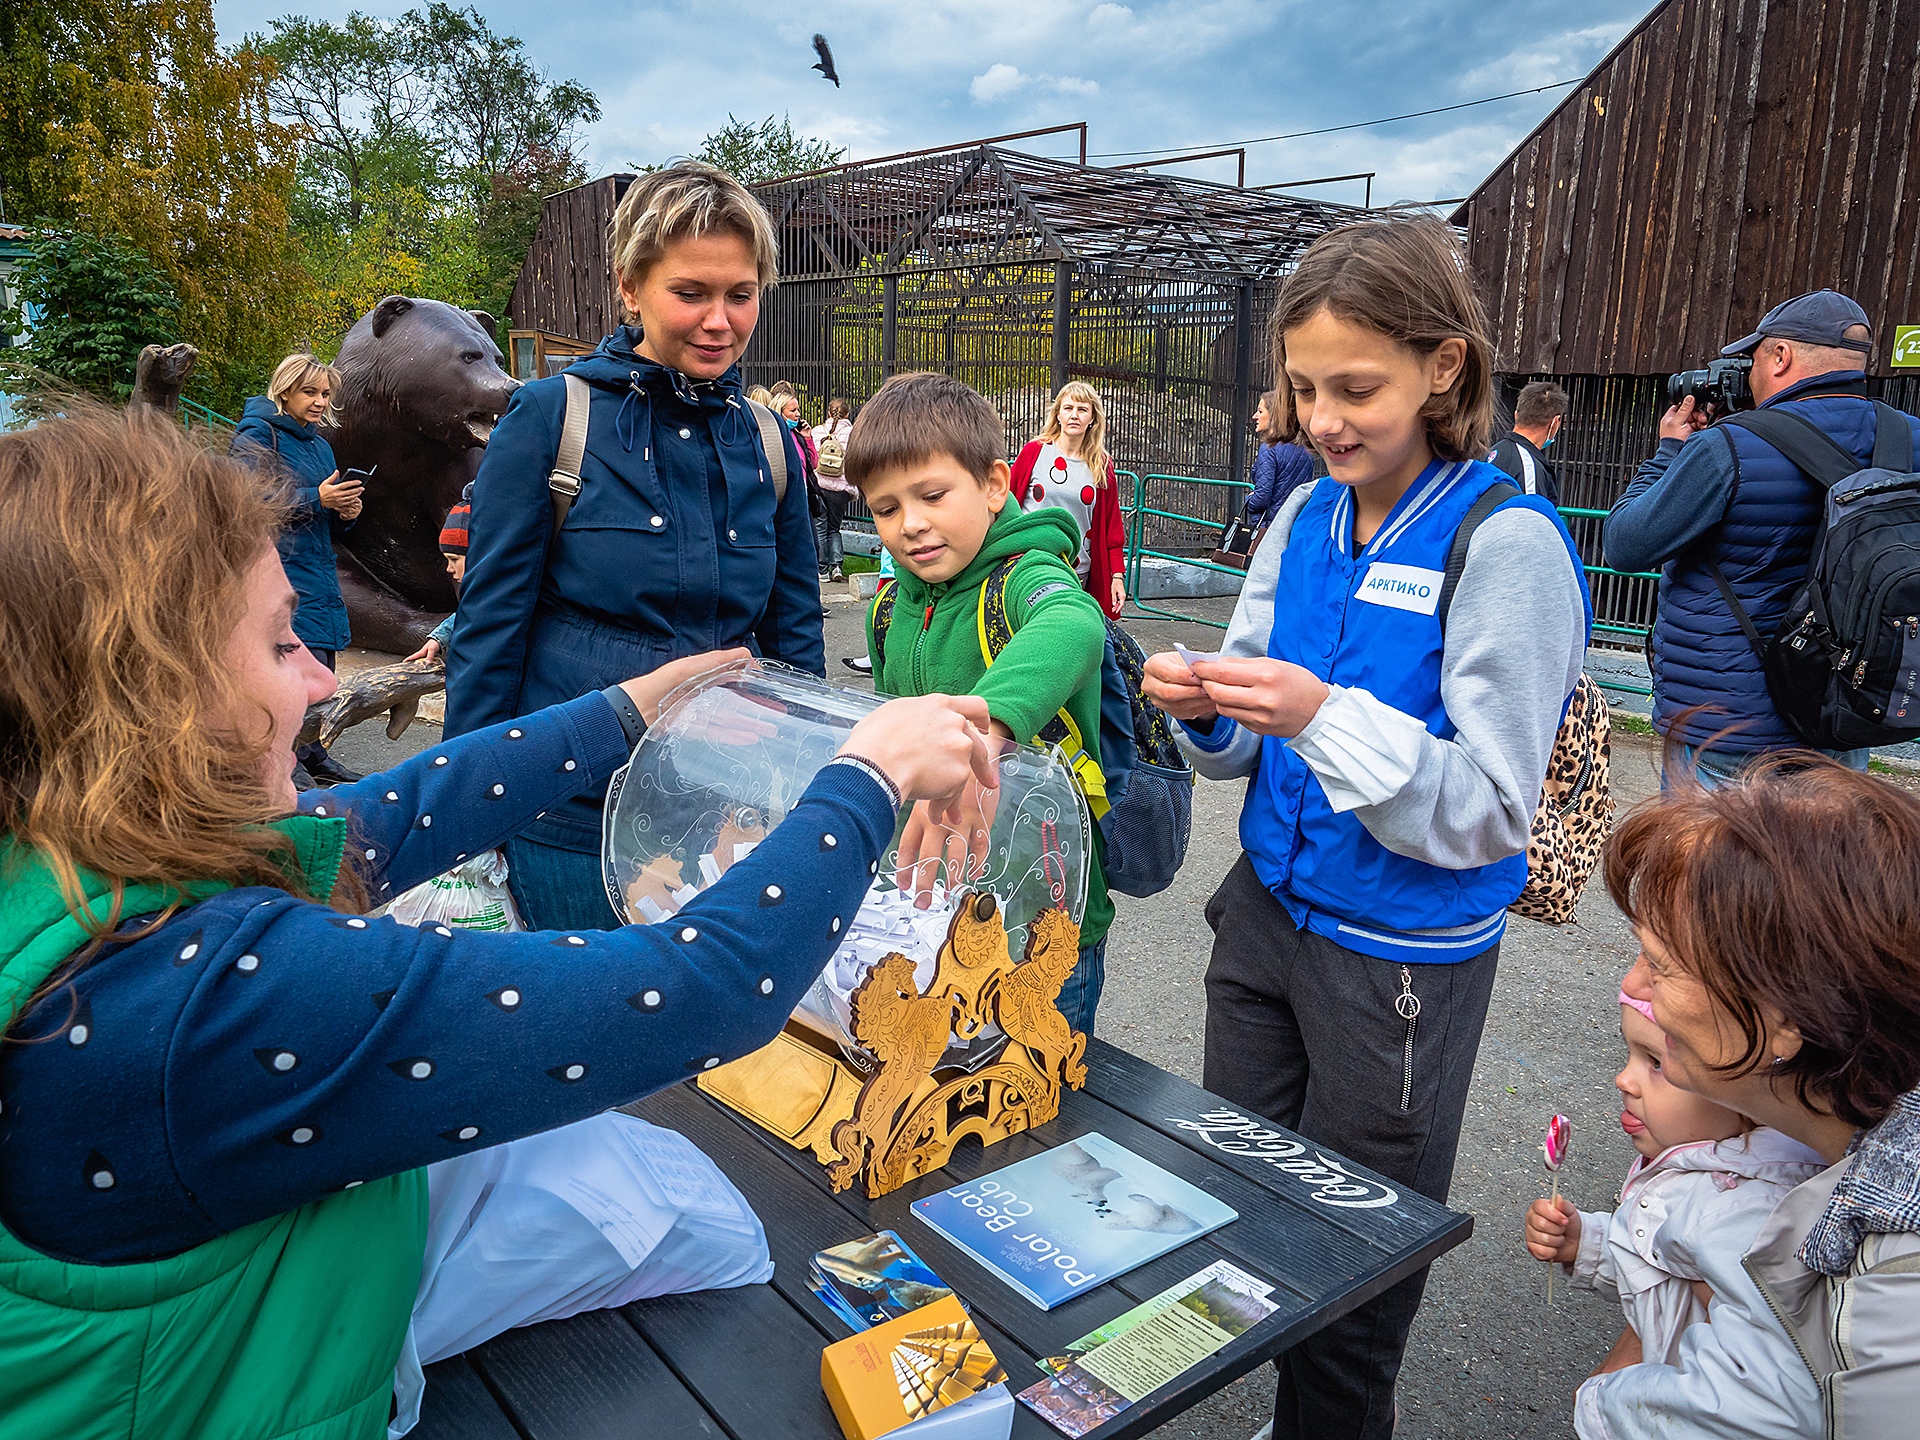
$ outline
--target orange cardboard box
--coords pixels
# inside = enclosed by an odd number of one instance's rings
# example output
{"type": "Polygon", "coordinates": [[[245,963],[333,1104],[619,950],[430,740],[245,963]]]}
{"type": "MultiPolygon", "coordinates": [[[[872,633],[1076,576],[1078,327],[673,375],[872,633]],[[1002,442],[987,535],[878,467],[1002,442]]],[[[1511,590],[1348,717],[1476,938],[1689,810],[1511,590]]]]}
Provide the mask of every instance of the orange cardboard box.
{"type": "Polygon", "coordinates": [[[821,1373],[824,1391],[848,1440],[875,1440],[961,1403],[975,1400],[996,1386],[1004,1396],[1005,1373],[957,1298],[950,1295],[882,1325],[832,1344],[823,1351],[821,1373]]]}

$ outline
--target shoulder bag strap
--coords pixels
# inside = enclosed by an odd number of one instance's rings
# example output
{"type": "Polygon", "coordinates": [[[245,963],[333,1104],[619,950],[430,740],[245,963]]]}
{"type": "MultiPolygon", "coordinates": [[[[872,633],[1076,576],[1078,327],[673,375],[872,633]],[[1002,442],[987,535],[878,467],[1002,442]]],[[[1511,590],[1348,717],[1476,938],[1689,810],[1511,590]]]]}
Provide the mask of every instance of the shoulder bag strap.
{"type": "Polygon", "coordinates": [[[586,446],[591,393],[587,382],[579,376],[564,374],[565,406],[562,430],[554,466],[549,475],[552,521],[550,544],[557,538],[582,487],[581,469],[586,446]]]}
{"type": "Polygon", "coordinates": [[[1449,551],[1435,613],[1443,632],[1454,593],[1464,569],[1472,536],[1482,522],[1501,505],[1523,493],[1511,484],[1501,482],[1489,487],[1472,506],[1457,528],[1449,551]]]}
{"type": "Polygon", "coordinates": [[[767,407],[747,397],[746,403],[760,433],[774,488],[777,508],[784,500],[788,482],[784,444],[781,433],[783,422],[767,407]]]}

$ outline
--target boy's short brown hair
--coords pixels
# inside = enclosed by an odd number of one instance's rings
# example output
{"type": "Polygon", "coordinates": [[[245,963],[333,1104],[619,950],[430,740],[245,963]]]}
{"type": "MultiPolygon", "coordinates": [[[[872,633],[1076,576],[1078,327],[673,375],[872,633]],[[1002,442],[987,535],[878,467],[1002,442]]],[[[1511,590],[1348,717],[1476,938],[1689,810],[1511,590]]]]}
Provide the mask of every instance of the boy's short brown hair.
{"type": "Polygon", "coordinates": [[[858,487],[881,472],[918,466],[940,455],[948,456],[984,485],[995,462],[1004,460],[1005,430],[999,415],[987,400],[961,380],[931,372],[911,372],[892,377],[863,406],[849,433],[845,448],[844,477],[858,487]]]}

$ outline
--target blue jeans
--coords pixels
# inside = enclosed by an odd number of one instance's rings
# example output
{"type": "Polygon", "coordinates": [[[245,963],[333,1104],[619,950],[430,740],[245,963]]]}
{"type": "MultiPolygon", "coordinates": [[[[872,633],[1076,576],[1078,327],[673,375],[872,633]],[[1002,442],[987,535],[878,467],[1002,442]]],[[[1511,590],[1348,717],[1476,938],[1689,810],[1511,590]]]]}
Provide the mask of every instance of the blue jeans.
{"type": "Polygon", "coordinates": [[[524,923],[531,930],[613,930],[622,925],[607,900],[599,854],[574,851],[515,836],[504,847],[509,869],[508,886],[524,923]]]}
{"type": "Polygon", "coordinates": [[[1095,1012],[1104,984],[1105,956],[1107,937],[1103,936],[1098,943],[1081,947],[1078,963],[1064,984],[1057,1001],[1057,1008],[1073,1027],[1091,1037],[1093,1033],[1095,1012]]]}
{"type": "MultiPolygon", "coordinates": [[[[1703,789],[1712,790],[1737,782],[1746,766],[1760,756],[1771,752],[1743,752],[1681,745],[1679,749],[1682,763],[1691,768],[1703,789]]],[[[1870,747],[1845,751],[1820,750],[1816,752],[1834,759],[1853,770],[1867,771],[1871,755],[1870,747]]]]}

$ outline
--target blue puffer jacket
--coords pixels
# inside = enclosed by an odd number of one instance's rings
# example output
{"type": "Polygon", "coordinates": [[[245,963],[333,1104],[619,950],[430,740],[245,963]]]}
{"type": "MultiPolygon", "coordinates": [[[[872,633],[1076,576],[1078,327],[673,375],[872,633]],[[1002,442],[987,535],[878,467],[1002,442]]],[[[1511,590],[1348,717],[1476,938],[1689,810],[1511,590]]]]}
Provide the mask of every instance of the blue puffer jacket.
{"type": "MultiPolygon", "coordinates": [[[[623,326],[569,371],[592,386],[582,488],[549,555],[551,506],[548,476],[555,462],[565,410],[565,380],[555,376],[520,387],[491,438],[473,488],[468,563],[450,649],[446,734],[452,736],[514,718],[650,671],[670,659],[739,645],[819,675],[825,673],[821,605],[804,473],[791,433],[783,435],[789,485],[776,515],[774,487],[736,369],[712,383],[699,383],[638,355],[639,331],[623,326]]],[[[593,793],[551,811],[526,831],[529,838],[585,853],[599,849],[602,797],[593,793]]]]}
{"type": "MultiPolygon", "coordinates": [[[[1664,734],[1679,713],[1697,704],[1718,708],[1693,718],[1683,739],[1696,746],[1712,738],[1719,749],[1748,753],[1805,744],[1774,708],[1758,658],[1707,568],[1717,564],[1760,634],[1769,638],[1777,632],[1789,597],[1805,577],[1825,492],[1757,435],[1736,426],[1717,426],[1687,443],[1730,447],[1734,470],[1733,497],[1722,521],[1663,570],[1654,635],[1655,725],[1664,734]]],[[[1876,434],[1876,411],[1865,396],[1818,393],[1847,383],[1824,376],[1792,388],[1767,404],[1809,420],[1867,466],[1876,434]]]]}
{"type": "Polygon", "coordinates": [[[308,647],[338,651],[350,643],[348,615],[338,582],[332,538],[351,526],[320,504],[319,487],[338,468],[331,448],[315,427],[295,421],[264,395],[248,399],[228,452],[265,472],[283,473],[291,482],[294,517],[278,539],[278,550],[289,580],[300,600],[292,626],[297,637],[308,647]]]}

